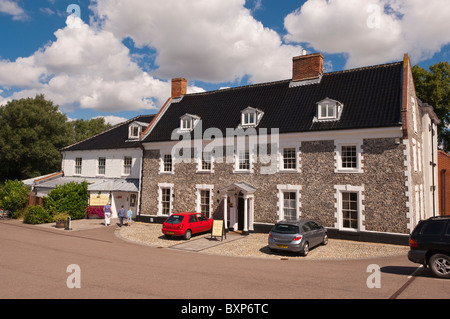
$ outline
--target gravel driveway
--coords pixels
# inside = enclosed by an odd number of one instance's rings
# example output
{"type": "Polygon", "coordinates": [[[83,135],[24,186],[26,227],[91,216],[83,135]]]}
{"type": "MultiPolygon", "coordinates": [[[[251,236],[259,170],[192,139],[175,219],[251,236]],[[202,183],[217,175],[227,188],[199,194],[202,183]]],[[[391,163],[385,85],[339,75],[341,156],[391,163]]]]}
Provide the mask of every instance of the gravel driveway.
{"type": "MultiPolygon", "coordinates": [[[[310,250],[307,259],[327,259],[334,260],[370,258],[375,257],[407,255],[410,247],[404,246],[356,242],[343,240],[329,239],[328,245],[324,246],[319,246],[310,250]]],[[[203,253],[245,257],[255,257],[279,259],[305,259],[305,257],[291,253],[279,252],[271,253],[267,245],[267,234],[254,233],[237,240],[228,242],[200,251],[203,253]]],[[[161,232],[162,225],[158,224],[153,224],[133,222],[131,226],[123,227],[115,233],[120,237],[120,238],[141,244],[165,248],[185,242],[181,239],[166,239],[161,232]]],[[[199,236],[193,236],[191,240],[196,240],[200,238],[210,236],[210,234],[204,234],[199,236]]]]}

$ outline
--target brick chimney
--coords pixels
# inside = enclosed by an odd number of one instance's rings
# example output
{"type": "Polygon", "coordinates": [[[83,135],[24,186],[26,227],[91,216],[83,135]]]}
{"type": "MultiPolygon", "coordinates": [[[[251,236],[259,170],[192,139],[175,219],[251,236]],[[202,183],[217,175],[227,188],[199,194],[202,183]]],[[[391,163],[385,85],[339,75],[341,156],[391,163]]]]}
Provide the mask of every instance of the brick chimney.
{"type": "Polygon", "coordinates": [[[319,76],[323,75],[323,55],[320,53],[316,53],[307,55],[304,53],[303,55],[299,56],[293,58],[293,76],[292,81],[299,81],[318,78],[319,76]]]}
{"type": "Polygon", "coordinates": [[[172,98],[178,98],[186,94],[187,92],[187,80],[184,78],[176,78],[172,79],[172,90],[171,94],[172,98]]]}

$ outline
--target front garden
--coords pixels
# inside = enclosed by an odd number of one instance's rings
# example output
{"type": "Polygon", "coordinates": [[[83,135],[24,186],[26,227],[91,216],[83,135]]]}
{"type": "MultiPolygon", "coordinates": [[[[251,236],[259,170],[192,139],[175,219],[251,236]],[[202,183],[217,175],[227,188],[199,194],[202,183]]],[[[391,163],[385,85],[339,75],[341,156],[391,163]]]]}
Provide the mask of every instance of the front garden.
{"type": "Polygon", "coordinates": [[[88,186],[87,182],[77,183],[73,182],[58,186],[45,197],[43,201],[43,206],[27,206],[29,191],[28,187],[20,181],[11,181],[7,180],[0,191],[0,207],[11,212],[12,217],[16,219],[23,219],[23,222],[29,224],[40,224],[53,222],[64,221],[69,217],[74,220],[97,217],[95,218],[104,217],[103,207],[88,206],[88,186]]]}

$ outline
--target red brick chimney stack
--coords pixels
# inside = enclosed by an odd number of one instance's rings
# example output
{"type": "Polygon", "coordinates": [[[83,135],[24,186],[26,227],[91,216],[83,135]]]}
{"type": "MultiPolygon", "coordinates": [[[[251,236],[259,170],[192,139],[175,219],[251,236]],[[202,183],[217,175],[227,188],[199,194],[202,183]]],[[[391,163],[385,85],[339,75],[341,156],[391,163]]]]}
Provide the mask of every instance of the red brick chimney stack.
{"type": "Polygon", "coordinates": [[[172,79],[172,98],[178,98],[182,96],[187,94],[187,80],[184,78],[176,78],[172,79]]]}
{"type": "Polygon", "coordinates": [[[320,53],[316,53],[307,55],[304,53],[303,55],[299,56],[293,58],[293,76],[292,81],[299,81],[313,79],[317,78],[323,74],[323,55],[320,53]]]}

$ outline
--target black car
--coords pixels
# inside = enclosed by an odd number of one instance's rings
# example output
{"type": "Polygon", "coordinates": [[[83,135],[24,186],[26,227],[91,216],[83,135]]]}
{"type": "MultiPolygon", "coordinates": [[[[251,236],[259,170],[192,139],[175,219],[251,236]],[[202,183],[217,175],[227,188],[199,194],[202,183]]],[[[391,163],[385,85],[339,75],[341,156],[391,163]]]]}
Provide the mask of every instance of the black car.
{"type": "Polygon", "coordinates": [[[409,260],[415,263],[422,264],[426,267],[430,267],[433,273],[440,278],[450,278],[450,216],[433,217],[423,221],[420,221],[410,236],[409,242],[410,248],[408,255],[409,260]]]}

